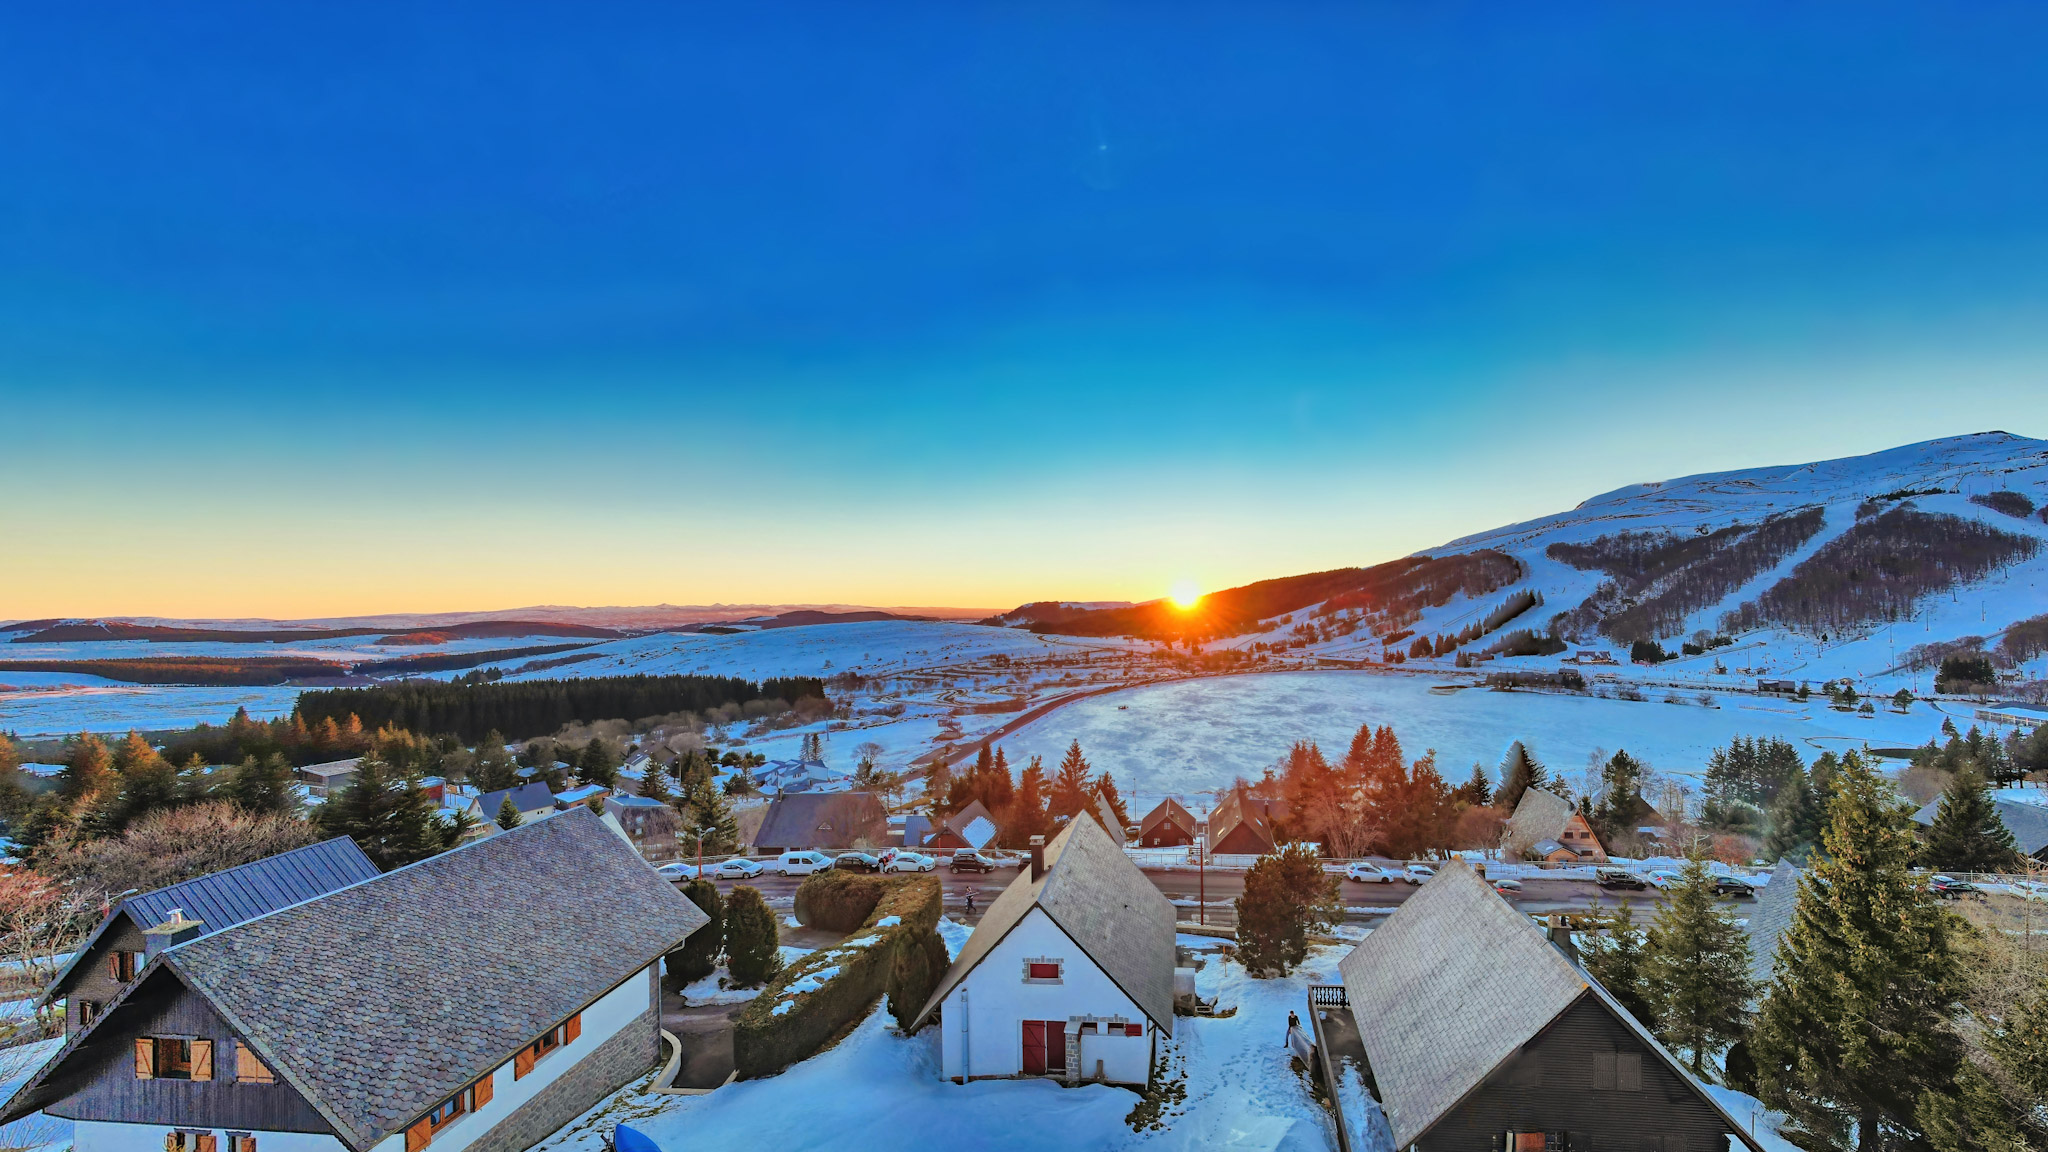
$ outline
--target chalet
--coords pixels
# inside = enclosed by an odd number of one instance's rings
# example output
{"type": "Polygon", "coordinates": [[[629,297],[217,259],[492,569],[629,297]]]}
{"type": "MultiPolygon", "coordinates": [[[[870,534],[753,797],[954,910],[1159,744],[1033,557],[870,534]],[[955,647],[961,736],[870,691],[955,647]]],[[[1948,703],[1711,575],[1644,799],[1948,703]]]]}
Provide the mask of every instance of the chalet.
{"type": "Polygon", "coordinates": [[[1196,838],[1197,824],[1191,813],[1175,800],[1169,797],[1147,814],[1140,825],[1138,840],[1141,847],[1149,848],[1182,846],[1192,844],[1196,838]]]}
{"type": "MultiPolygon", "coordinates": [[[[2012,834],[2019,851],[2032,859],[2048,863],[2048,806],[2003,796],[1993,791],[1992,804],[2001,821],[2012,834]]],[[[1939,797],[1911,815],[1912,820],[1923,828],[1931,828],[1941,803],[1939,797]]]]}
{"type": "Polygon", "coordinates": [[[1529,788],[1524,792],[1503,832],[1502,848],[1505,859],[1518,860],[1534,855],[1539,859],[1569,862],[1605,862],[1608,857],[1586,819],[1564,799],[1543,789],[1529,788]],[[1548,850],[1538,848],[1549,841],[1548,850]]]}
{"type": "Polygon", "coordinates": [[[536,781],[513,788],[495,790],[483,793],[470,801],[467,810],[471,816],[481,823],[495,822],[505,799],[510,796],[523,821],[533,821],[557,811],[555,797],[544,783],[536,781]]]}
{"type": "Polygon", "coordinates": [[[925,840],[924,847],[936,851],[951,851],[962,848],[980,849],[994,844],[999,829],[993,817],[979,800],[975,800],[959,811],[943,819],[925,840]]]}
{"type": "Polygon", "coordinates": [[[603,801],[604,815],[615,822],[631,843],[645,855],[665,857],[677,852],[679,845],[680,816],[672,806],[660,800],[641,796],[612,794],[603,801]]]}
{"type": "Polygon", "coordinates": [[[766,814],[752,842],[758,852],[771,853],[809,849],[837,852],[858,848],[879,848],[886,838],[887,814],[877,795],[867,792],[808,792],[777,795],[767,806],[766,814]]]}
{"type": "Polygon", "coordinates": [[[1213,854],[1262,855],[1276,850],[1275,838],[1267,816],[1268,806],[1256,799],[1250,797],[1241,789],[1236,789],[1226,795],[1210,814],[1208,822],[1208,853],[1213,854]]]}
{"type": "Polygon", "coordinates": [[[660,1048],[659,959],[707,921],[703,913],[650,869],[593,813],[571,810],[209,934],[168,939],[94,1022],[73,1036],[0,1110],[0,1124],[40,1111],[75,1122],[77,1149],[183,1152],[447,1152],[527,1148],[653,1066],[660,1048]]]}
{"type": "Polygon", "coordinates": [[[1453,860],[1339,963],[1343,984],[1396,1147],[1423,1152],[1462,1150],[1652,1149],[1723,1150],[1732,1138],[1753,1152],[1762,1147],[1628,1012],[1527,918],[1506,904],[1469,866],[1453,860]]]}
{"type": "Polygon", "coordinates": [[[1148,1086],[1159,1036],[1172,1037],[1176,916],[1172,906],[1095,821],[1076,819],[1045,847],[1034,845],[1031,864],[996,898],[917,1018],[915,1027],[939,1014],[944,1076],[957,1083],[986,1078],[1039,1077],[1148,1086]]]}
{"type": "Polygon", "coordinates": [[[1758,693],[1764,693],[1794,695],[1798,692],[1798,683],[1792,680],[1782,679],[1767,679],[1759,678],[1756,683],[1758,693]]]}
{"type": "Polygon", "coordinates": [[[354,783],[362,757],[353,758],[301,767],[295,770],[296,779],[305,784],[313,795],[325,797],[354,783]]]}
{"type": "Polygon", "coordinates": [[[136,978],[151,953],[150,940],[160,926],[178,931],[183,939],[208,934],[379,875],[379,870],[348,837],[336,838],[130,898],[116,904],[43,993],[46,1002],[61,1002],[67,1036],[93,1022],[136,978]]]}
{"type": "Polygon", "coordinates": [[[932,832],[932,826],[930,818],[924,815],[912,813],[902,818],[902,826],[899,834],[892,835],[891,840],[894,845],[915,850],[922,847],[932,832]]]}

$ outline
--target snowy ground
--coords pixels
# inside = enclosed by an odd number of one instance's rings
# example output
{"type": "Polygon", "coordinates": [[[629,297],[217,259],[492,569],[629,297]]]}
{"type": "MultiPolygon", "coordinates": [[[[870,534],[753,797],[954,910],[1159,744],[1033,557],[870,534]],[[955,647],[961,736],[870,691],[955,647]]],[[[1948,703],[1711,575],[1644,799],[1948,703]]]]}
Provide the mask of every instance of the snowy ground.
{"type": "Polygon", "coordinates": [[[11,660],[72,660],[204,657],[243,659],[287,657],[347,662],[401,658],[415,655],[460,654],[501,649],[584,642],[586,638],[556,635],[471,637],[433,645],[388,645],[376,643],[380,635],[315,640],[247,643],[207,642],[159,642],[140,640],[56,642],[52,643],[10,642],[0,646],[0,658],[11,660]]]}
{"type": "MultiPolygon", "coordinates": [[[[0,692],[0,729],[11,730],[24,737],[57,735],[82,731],[156,730],[187,727],[200,723],[224,724],[239,707],[246,707],[254,718],[264,719],[291,714],[299,689],[284,687],[185,687],[130,685],[110,685],[58,690],[0,692]]],[[[14,683],[18,674],[0,673],[0,682],[14,683]]]]}
{"type": "Polygon", "coordinates": [[[1147,808],[1164,794],[1187,797],[1228,784],[1237,775],[1255,778],[1298,740],[1315,740],[1331,757],[1341,756],[1360,724],[1392,724],[1411,760],[1434,747],[1440,772],[1453,783],[1464,781],[1475,762],[1494,769],[1513,740],[1522,739],[1540,760],[1578,785],[1590,754],[1625,749],[1669,775],[1700,775],[1712,750],[1739,735],[1781,736],[1796,743],[1809,759],[1825,749],[1919,745],[1938,733],[1942,715],[1924,702],[1902,716],[1883,709],[1873,718],[1831,711],[1822,700],[1806,703],[1733,695],[1719,697],[1717,708],[1577,696],[1468,688],[1450,695],[1431,694],[1432,678],[1364,672],[1325,671],[1220,677],[1132,689],[1078,701],[1013,734],[1002,743],[1011,763],[1019,766],[1035,754],[1054,764],[1076,738],[1095,767],[1110,769],[1126,797],[1142,797],[1147,808]]]}
{"type": "MultiPolygon", "coordinates": [[[[1237,966],[1212,959],[1198,976],[1199,991],[1239,1010],[1229,1019],[1176,1019],[1167,1075],[1184,1083],[1185,1097],[1162,1114],[1163,1127],[1135,1133],[1125,1119],[1141,1098],[1128,1090],[1103,1086],[1066,1088],[1044,1081],[981,1081],[961,1087],[943,1080],[935,1030],[903,1038],[879,1009],[841,1043],[775,1077],[733,1084],[704,1097],[665,1097],[627,1089],[537,1147],[548,1152],[602,1152],[602,1134],[619,1121],[628,1123],[671,1152],[831,1149],[871,1145],[1019,1152],[1111,1148],[1324,1150],[1336,1147],[1333,1120],[1312,1098],[1282,1045],[1288,1010],[1303,1011],[1308,983],[1333,981],[1344,948],[1313,949],[1308,965],[1286,980],[1251,980],[1237,966]]],[[[950,951],[957,952],[969,931],[947,919],[940,926],[950,951]]]]}

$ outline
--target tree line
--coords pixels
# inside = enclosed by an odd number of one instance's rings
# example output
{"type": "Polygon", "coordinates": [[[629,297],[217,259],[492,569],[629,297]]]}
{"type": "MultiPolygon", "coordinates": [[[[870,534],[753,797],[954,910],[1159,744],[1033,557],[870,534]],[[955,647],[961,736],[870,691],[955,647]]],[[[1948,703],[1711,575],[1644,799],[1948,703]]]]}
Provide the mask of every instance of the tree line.
{"type": "Polygon", "coordinates": [[[998,828],[998,843],[1005,848],[1026,848],[1033,836],[1050,836],[1060,824],[1093,805],[1098,796],[1108,804],[1112,818],[1125,828],[1134,823],[1108,770],[1096,774],[1077,740],[1071,743],[1060,763],[1049,775],[1040,757],[1034,755],[1014,780],[1004,749],[982,745],[972,765],[957,773],[942,759],[934,763],[927,776],[925,792],[935,821],[959,812],[978,801],[990,813],[998,828]]]}
{"type": "Polygon", "coordinates": [[[757,683],[732,676],[644,675],[554,680],[447,683],[428,681],[304,692],[299,698],[298,712],[308,724],[354,715],[369,727],[393,726],[423,732],[448,732],[473,742],[494,729],[516,739],[555,732],[566,725],[602,719],[650,717],[685,711],[706,712],[723,705],[781,701],[782,709],[805,698],[824,698],[823,681],[812,677],[770,678],[757,683]]]}

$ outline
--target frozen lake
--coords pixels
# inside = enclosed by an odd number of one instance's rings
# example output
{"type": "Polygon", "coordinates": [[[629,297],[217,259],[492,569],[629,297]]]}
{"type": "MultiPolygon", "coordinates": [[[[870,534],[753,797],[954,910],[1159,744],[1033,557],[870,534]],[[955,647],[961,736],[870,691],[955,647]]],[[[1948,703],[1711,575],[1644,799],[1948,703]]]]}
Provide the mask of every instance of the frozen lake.
{"type": "MultiPolygon", "coordinates": [[[[1002,743],[1013,766],[1040,754],[1050,770],[1075,738],[1096,769],[1108,768],[1126,796],[1191,795],[1225,785],[1239,775],[1254,779],[1296,740],[1313,740],[1333,759],[1342,755],[1360,724],[1392,724],[1411,760],[1434,747],[1440,772],[1454,784],[1467,778],[1475,761],[1493,770],[1512,741],[1522,739],[1542,762],[1578,785],[1590,753],[1623,749],[1672,775],[1700,775],[1712,750],[1737,736],[1779,736],[1795,742],[1809,760],[1825,749],[1919,745],[1938,733],[1942,714],[1923,701],[1904,716],[1882,709],[1872,719],[1833,711],[1818,698],[1809,704],[1724,694],[1715,708],[1661,703],[1662,692],[1649,690],[1650,702],[1467,688],[1445,696],[1431,693],[1433,678],[1364,672],[1329,671],[1263,674],[1203,679],[1127,690],[1078,701],[1021,730],[1002,743]]],[[[1967,728],[1967,712],[1955,722],[1967,728]]]]}

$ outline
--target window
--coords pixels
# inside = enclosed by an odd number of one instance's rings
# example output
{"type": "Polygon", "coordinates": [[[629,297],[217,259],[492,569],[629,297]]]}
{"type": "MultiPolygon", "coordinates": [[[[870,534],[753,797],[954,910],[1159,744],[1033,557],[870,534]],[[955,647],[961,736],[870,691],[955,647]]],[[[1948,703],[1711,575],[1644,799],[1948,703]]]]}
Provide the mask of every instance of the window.
{"type": "Polygon", "coordinates": [[[260,1083],[267,1084],[275,1082],[274,1074],[246,1044],[237,1041],[235,1045],[236,1053],[236,1063],[235,1080],[239,1083],[260,1083]]]}
{"type": "Polygon", "coordinates": [[[110,974],[115,981],[125,983],[133,980],[137,972],[140,953],[129,951],[115,951],[109,954],[110,974]]]}
{"type": "Polygon", "coordinates": [[[1059,959],[1038,957],[1025,960],[1024,978],[1026,982],[1057,983],[1061,981],[1062,973],[1062,963],[1059,959]]]}
{"type": "Polygon", "coordinates": [[[212,1040],[187,1037],[140,1037],[135,1040],[134,1069],[136,1079],[166,1079],[208,1081],[213,1080],[212,1040]]]}
{"type": "Polygon", "coordinates": [[[244,1132],[229,1132],[228,1137],[228,1152],[257,1152],[257,1140],[253,1134],[244,1132]]]}
{"type": "Polygon", "coordinates": [[[72,1002],[75,1008],[77,1025],[81,1028],[91,1024],[99,1015],[101,1008],[100,1002],[89,1000],[76,1000],[72,1002]]]}
{"type": "MultiPolygon", "coordinates": [[[[406,1130],[406,1152],[417,1152],[426,1147],[439,1132],[463,1116],[476,1111],[492,1100],[493,1072],[458,1092],[427,1113],[406,1130]]],[[[240,1152],[234,1148],[229,1152],[240,1152]]]]}
{"type": "Polygon", "coordinates": [[[216,1138],[211,1132],[197,1131],[172,1131],[165,1136],[165,1152],[216,1152],[216,1138]]]}
{"type": "Polygon", "coordinates": [[[1125,1034],[1129,1037],[1142,1037],[1144,1034],[1144,1026],[1142,1022],[1139,1023],[1131,1023],[1125,1025],[1125,1034]]]}
{"type": "Polygon", "coordinates": [[[575,1041],[580,1035],[580,1013],[547,1033],[516,1054],[514,1058],[514,1071],[515,1079],[522,1077],[532,1071],[538,1061],[559,1048],[575,1041]]]}

